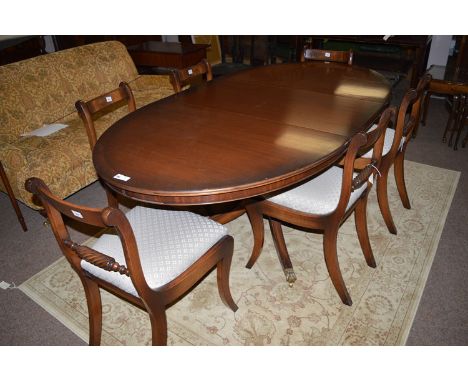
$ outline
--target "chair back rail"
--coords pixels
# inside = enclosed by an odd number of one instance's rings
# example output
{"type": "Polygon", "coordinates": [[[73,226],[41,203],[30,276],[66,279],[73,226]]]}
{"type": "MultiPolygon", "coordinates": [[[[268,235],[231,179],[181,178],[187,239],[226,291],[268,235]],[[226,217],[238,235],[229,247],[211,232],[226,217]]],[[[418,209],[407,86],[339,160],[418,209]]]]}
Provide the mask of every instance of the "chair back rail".
{"type": "Polygon", "coordinates": [[[345,63],[349,65],[353,65],[353,55],[354,55],[352,50],[346,51],[323,50],[319,49],[313,49],[306,45],[304,47],[301,56],[301,62],[310,61],[317,61],[334,62],[345,63]]]}
{"type": "Polygon", "coordinates": [[[82,119],[86,129],[91,149],[92,150],[97,140],[96,131],[94,124],[94,119],[97,113],[111,109],[111,107],[118,107],[118,104],[127,101],[128,109],[130,113],[136,110],[136,105],[132,90],[126,82],[121,82],[118,88],[94,98],[86,102],[79,100],[75,103],[75,106],[81,119],[82,119]]]}
{"type": "Polygon", "coordinates": [[[207,82],[212,81],[213,77],[211,66],[209,62],[205,58],[195,65],[186,68],[173,70],[171,74],[171,82],[176,93],[181,92],[183,87],[187,85],[193,79],[201,76],[205,76],[207,82]]]}
{"type": "Polygon", "coordinates": [[[412,105],[410,114],[414,121],[414,125],[407,129],[404,134],[406,138],[405,141],[405,146],[409,140],[416,135],[419,125],[421,118],[421,112],[424,95],[427,90],[432,79],[432,76],[427,73],[420,79],[416,88],[416,99],[412,105]]]}

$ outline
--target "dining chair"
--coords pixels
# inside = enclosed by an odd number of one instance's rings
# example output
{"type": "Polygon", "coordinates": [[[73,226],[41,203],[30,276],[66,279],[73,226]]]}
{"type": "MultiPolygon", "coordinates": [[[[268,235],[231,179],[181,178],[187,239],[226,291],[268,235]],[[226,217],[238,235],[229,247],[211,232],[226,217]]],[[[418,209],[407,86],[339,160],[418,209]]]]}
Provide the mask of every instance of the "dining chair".
{"type": "MultiPolygon", "coordinates": [[[[397,234],[397,230],[390,210],[388,198],[388,175],[391,167],[394,166],[394,174],[397,187],[403,206],[407,209],[411,208],[405,181],[404,168],[404,160],[407,147],[415,132],[417,130],[420,118],[422,99],[431,79],[431,75],[425,74],[419,81],[417,88],[408,90],[401,101],[396,119],[395,129],[390,128],[386,130],[381,164],[379,169],[381,174],[377,179],[376,188],[379,207],[383,218],[390,233],[397,234]]],[[[370,160],[372,156],[372,150],[362,156],[370,160]]]]}
{"type": "Polygon", "coordinates": [[[184,87],[192,83],[195,79],[206,78],[207,83],[213,79],[212,69],[210,63],[206,59],[202,59],[200,62],[195,65],[186,68],[180,69],[174,69],[171,73],[170,81],[173,87],[175,93],[180,93],[184,87]]]}
{"type": "Polygon", "coordinates": [[[316,61],[333,62],[346,63],[349,65],[353,65],[353,50],[345,51],[323,50],[310,48],[308,45],[305,45],[302,52],[300,56],[300,62],[311,61],[316,61]]]}
{"type": "Polygon", "coordinates": [[[317,230],[323,232],[323,246],[325,261],[331,280],[342,302],[347,305],[352,305],[352,301],[342,276],[337,255],[337,238],[339,227],[354,210],[355,222],[359,241],[367,263],[371,268],[376,266],[368,236],[366,212],[367,198],[372,185],[374,175],[378,172],[384,140],[384,131],[395,112],[395,108],[389,108],[384,111],[376,128],[368,133],[358,133],[352,139],[345,153],[339,157],[335,163],[337,164],[344,158],[344,167],[333,166],[319,175],[304,183],[287,191],[258,201],[246,206],[254,237],[254,245],[251,256],[246,266],[251,269],[260,255],[263,246],[264,236],[263,215],[268,218],[271,232],[280,261],[287,280],[291,286],[297,279],[288,252],[282,229],[282,222],[307,230],[317,230]],[[358,157],[359,153],[367,151],[373,147],[372,161],[363,160],[358,157]]]}
{"type": "Polygon", "coordinates": [[[129,112],[132,112],[136,110],[135,100],[130,86],[125,82],[121,82],[118,88],[106,93],[86,102],[80,100],[76,101],[75,106],[81,119],[82,119],[86,129],[91,150],[93,150],[97,140],[97,137],[94,122],[96,115],[102,116],[103,113],[109,112],[115,110],[116,107],[123,106],[123,101],[127,102],[129,112]]]}
{"type": "Polygon", "coordinates": [[[37,178],[29,178],[26,182],[26,189],[39,197],[48,215],[53,232],[61,250],[73,269],[81,280],[86,296],[89,319],[89,345],[100,345],[102,328],[102,307],[100,293],[101,288],[127,301],[148,312],[151,324],[153,345],[167,345],[167,330],[166,307],[176,302],[216,266],[218,292],[224,304],[234,311],[238,309],[231,295],[229,285],[229,276],[233,250],[233,238],[228,235],[225,227],[207,218],[188,212],[156,209],[137,206],[125,214],[120,210],[110,207],[102,209],[83,207],[62,200],[53,195],[43,181],[37,178]],[[113,230],[105,233],[92,244],[86,245],[73,242],[62,217],[64,216],[87,225],[113,230]]]}
{"type": "MultiPolygon", "coordinates": [[[[117,108],[123,107],[126,101],[129,113],[136,110],[135,100],[130,86],[125,82],[121,82],[118,88],[85,102],[81,100],[76,101],[75,106],[85,126],[91,150],[92,151],[97,141],[97,136],[94,121],[103,115],[113,111],[117,108]]],[[[104,187],[107,197],[109,206],[118,208],[118,202],[116,197],[113,192],[108,187],[104,187]]]]}

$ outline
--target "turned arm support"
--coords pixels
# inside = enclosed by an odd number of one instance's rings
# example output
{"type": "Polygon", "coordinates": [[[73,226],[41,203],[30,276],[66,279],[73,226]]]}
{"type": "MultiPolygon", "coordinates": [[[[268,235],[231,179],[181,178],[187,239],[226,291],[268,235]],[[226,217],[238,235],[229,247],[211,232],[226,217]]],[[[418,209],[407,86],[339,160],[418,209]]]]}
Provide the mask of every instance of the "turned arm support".
{"type": "Polygon", "coordinates": [[[113,258],[97,251],[96,251],[89,247],[80,245],[70,240],[64,240],[63,243],[69,248],[75,252],[81,259],[86,261],[100,268],[110,272],[118,272],[123,275],[130,276],[130,272],[125,265],[121,265],[113,258]]]}
{"type": "Polygon", "coordinates": [[[352,182],[351,191],[355,191],[355,190],[360,188],[368,179],[372,174],[372,173],[376,167],[377,160],[373,160],[360,171],[358,175],[354,178],[352,182]]]}

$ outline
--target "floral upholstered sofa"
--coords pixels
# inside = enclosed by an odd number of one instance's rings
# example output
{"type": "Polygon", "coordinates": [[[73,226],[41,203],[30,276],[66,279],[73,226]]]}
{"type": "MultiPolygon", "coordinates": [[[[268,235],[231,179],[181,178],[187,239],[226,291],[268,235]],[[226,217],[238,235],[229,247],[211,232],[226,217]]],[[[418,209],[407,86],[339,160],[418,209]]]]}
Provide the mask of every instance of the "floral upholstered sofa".
{"type": "MultiPolygon", "coordinates": [[[[160,75],[139,75],[133,62],[124,45],[116,41],[109,41],[74,48],[44,55],[0,67],[0,158],[16,198],[34,209],[39,209],[24,187],[25,179],[34,176],[43,179],[53,192],[63,198],[67,197],[97,179],[91,157],[91,153],[85,128],[75,109],[75,102],[80,99],[86,101],[116,88],[121,81],[126,81],[130,86],[134,94],[137,107],[173,94],[173,89],[168,76],[160,75]],[[63,124],[67,127],[46,136],[24,136],[32,131],[49,124],[63,124]]],[[[125,106],[98,119],[95,124],[98,136],[113,123],[128,112],[125,106]]],[[[4,185],[0,182],[0,188],[5,191],[4,185]]]]}

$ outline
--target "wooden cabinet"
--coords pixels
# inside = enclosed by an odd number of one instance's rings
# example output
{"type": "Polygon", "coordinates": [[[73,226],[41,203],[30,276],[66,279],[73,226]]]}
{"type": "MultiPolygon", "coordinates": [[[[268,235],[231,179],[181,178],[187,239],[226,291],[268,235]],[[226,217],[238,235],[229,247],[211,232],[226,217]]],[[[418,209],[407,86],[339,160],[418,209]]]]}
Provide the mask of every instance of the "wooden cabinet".
{"type": "Polygon", "coordinates": [[[45,45],[43,36],[20,36],[16,37],[2,36],[7,38],[0,40],[0,65],[4,65],[34,57],[40,55],[45,54],[45,45]]]}

